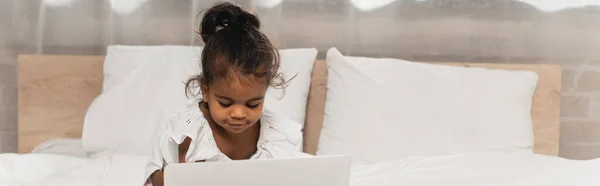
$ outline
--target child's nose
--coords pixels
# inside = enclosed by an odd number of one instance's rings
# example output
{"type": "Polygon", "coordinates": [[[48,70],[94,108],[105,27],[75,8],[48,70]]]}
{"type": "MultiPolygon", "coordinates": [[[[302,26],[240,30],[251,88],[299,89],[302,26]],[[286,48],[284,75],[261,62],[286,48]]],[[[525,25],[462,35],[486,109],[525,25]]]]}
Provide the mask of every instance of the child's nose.
{"type": "Polygon", "coordinates": [[[246,114],[245,109],[237,107],[232,109],[234,110],[231,113],[231,117],[235,119],[244,119],[246,118],[246,114]]]}

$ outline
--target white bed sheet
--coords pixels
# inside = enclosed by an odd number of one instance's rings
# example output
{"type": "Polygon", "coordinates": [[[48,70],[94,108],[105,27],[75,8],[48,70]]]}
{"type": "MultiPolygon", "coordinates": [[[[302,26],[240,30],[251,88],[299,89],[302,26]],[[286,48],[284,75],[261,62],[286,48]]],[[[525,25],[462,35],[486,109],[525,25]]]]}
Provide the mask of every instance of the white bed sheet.
{"type": "Polygon", "coordinates": [[[83,148],[81,139],[63,138],[54,139],[48,140],[36,146],[32,152],[33,153],[56,154],[60,155],[64,155],[78,157],[88,157],[88,154],[83,148]]]}
{"type": "Polygon", "coordinates": [[[600,159],[579,161],[534,154],[530,152],[488,152],[484,153],[461,154],[445,156],[409,158],[397,161],[357,166],[353,167],[351,181],[351,186],[397,186],[401,185],[420,186],[589,186],[600,186],[600,159]]]}
{"type": "MultiPolygon", "coordinates": [[[[595,186],[600,185],[600,159],[584,161],[569,160],[561,158],[533,154],[528,152],[491,152],[429,157],[414,157],[391,162],[354,166],[351,173],[351,186],[396,186],[400,185],[423,186],[568,186],[595,186]]],[[[144,170],[147,164],[148,157],[113,155],[98,159],[94,159],[52,154],[39,154],[34,153],[25,155],[13,154],[0,154],[0,185],[14,186],[18,185],[29,186],[78,186],[82,185],[99,186],[103,185],[112,186],[141,186],[144,182],[144,170]]]]}
{"type": "Polygon", "coordinates": [[[10,153],[6,154],[0,154],[0,185],[5,186],[85,186],[141,186],[145,183],[144,172],[148,161],[148,157],[117,155],[113,155],[96,159],[85,158],[53,154],[40,154],[36,153],[24,154],[16,154],[10,153]]]}

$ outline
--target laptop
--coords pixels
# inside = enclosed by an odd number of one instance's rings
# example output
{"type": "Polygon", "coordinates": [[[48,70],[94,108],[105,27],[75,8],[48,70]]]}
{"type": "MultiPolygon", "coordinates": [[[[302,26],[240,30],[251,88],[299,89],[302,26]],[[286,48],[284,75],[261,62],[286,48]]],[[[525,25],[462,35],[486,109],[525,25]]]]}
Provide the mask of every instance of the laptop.
{"type": "Polygon", "coordinates": [[[164,182],[165,186],[196,186],[200,185],[207,186],[349,186],[351,162],[350,156],[312,156],[309,157],[278,159],[244,160],[232,161],[191,163],[171,164],[166,166],[164,171],[164,182]]]}

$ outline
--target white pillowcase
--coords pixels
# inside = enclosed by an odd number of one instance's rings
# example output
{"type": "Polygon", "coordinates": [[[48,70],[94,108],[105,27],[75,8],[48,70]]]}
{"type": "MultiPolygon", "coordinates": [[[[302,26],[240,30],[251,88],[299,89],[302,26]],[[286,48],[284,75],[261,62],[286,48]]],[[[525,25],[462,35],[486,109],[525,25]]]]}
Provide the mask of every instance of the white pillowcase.
{"type": "MultiPolygon", "coordinates": [[[[186,61],[185,64],[189,66],[190,65],[199,66],[198,61],[203,47],[179,46],[172,46],[168,45],[164,46],[138,46],[116,45],[107,46],[107,54],[103,66],[103,71],[104,79],[102,92],[104,92],[120,83],[122,83],[127,76],[131,75],[134,70],[140,66],[148,64],[152,62],[147,60],[149,57],[153,57],[161,53],[155,53],[151,55],[147,55],[150,51],[163,51],[162,49],[169,51],[184,51],[186,57],[192,57],[195,61],[186,61]],[[189,56],[188,54],[193,54],[193,56],[189,56]]],[[[173,65],[181,64],[179,63],[174,63],[173,65]]]]}
{"type": "Polygon", "coordinates": [[[122,153],[140,155],[147,155],[152,144],[156,144],[154,136],[165,130],[162,123],[184,104],[194,100],[185,97],[184,82],[192,74],[199,73],[198,61],[199,48],[179,46],[114,46],[109,48],[105,62],[105,73],[109,74],[105,79],[105,84],[103,88],[103,93],[94,100],[88,109],[84,122],[82,141],[83,148],[92,155],[101,156],[105,154],[122,153]],[[119,64],[123,64],[123,69],[119,68],[119,64]]]}
{"type": "MultiPolygon", "coordinates": [[[[105,81],[102,94],[94,100],[85,117],[82,142],[83,148],[94,156],[102,156],[108,154],[119,154],[148,155],[157,142],[157,136],[165,131],[164,122],[181,107],[197,99],[186,97],[184,82],[193,75],[197,75],[200,71],[200,65],[201,47],[181,46],[109,46],[105,63],[105,81]]],[[[265,106],[284,116],[296,120],[299,126],[303,124],[312,68],[316,58],[317,50],[313,48],[305,49],[281,49],[281,69],[286,77],[292,77],[287,73],[299,74],[287,87],[285,96],[282,100],[272,99],[279,90],[268,90],[265,106]]]]}
{"type": "Polygon", "coordinates": [[[313,67],[317,56],[318,50],[314,48],[308,49],[284,49],[280,50],[280,72],[283,73],[285,82],[289,80],[289,83],[285,89],[281,89],[269,88],[267,91],[267,96],[265,99],[265,105],[269,107],[270,111],[284,116],[304,126],[306,111],[306,106],[311,82],[313,67]]]}
{"type": "Polygon", "coordinates": [[[427,156],[495,150],[520,150],[533,148],[533,135],[531,113],[532,98],[537,84],[537,76],[536,72],[496,70],[460,67],[411,62],[395,59],[383,59],[359,57],[346,57],[333,47],[327,54],[328,79],[325,117],[318,147],[317,155],[349,154],[354,158],[355,163],[362,164],[396,160],[413,156],[427,156]]]}

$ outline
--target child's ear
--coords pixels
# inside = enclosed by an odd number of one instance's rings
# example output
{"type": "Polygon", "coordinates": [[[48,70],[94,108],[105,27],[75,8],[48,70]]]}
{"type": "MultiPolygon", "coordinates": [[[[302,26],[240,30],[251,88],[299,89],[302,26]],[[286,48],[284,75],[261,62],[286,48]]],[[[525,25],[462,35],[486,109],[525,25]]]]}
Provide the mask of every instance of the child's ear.
{"type": "Polygon", "coordinates": [[[203,100],[206,100],[207,99],[208,91],[208,87],[204,85],[201,85],[201,92],[203,100]]]}

